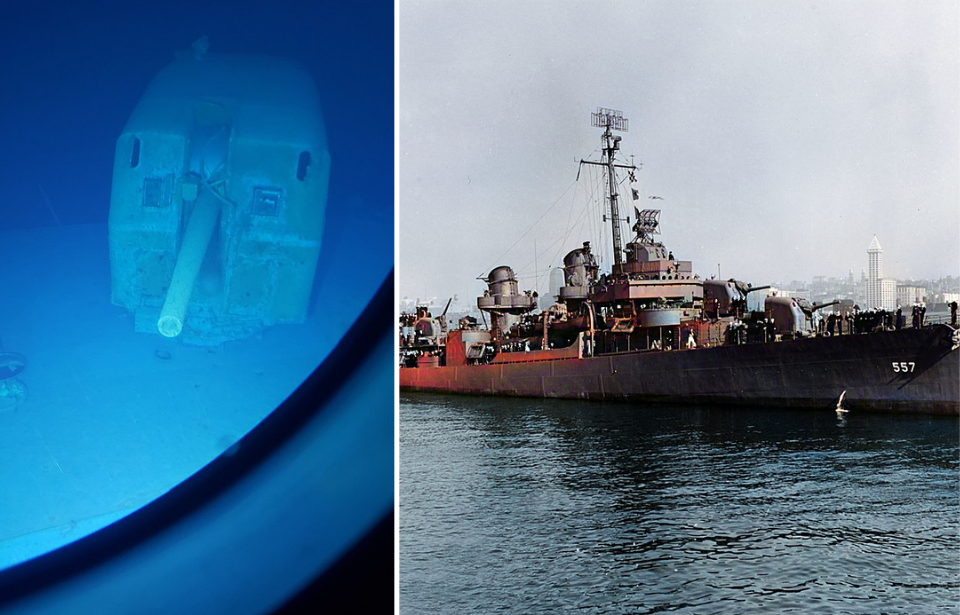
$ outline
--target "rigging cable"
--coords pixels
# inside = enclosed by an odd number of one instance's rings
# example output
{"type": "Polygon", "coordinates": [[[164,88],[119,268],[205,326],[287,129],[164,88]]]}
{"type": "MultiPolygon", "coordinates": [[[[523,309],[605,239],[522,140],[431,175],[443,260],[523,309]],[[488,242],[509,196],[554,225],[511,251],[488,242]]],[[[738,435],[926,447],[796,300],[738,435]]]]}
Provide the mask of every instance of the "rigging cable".
{"type": "MultiPolygon", "coordinates": [[[[498,257],[495,262],[501,262],[504,257],[525,237],[530,233],[533,229],[560,201],[576,184],[576,182],[572,182],[571,184],[541,215],[517,240],[498,257]]],[[[488,272],[498,265],[494,264],[479,275],[481,278],[488,272]]]]}
{"type": "MultiPolygon", "coordinates": [[[[560,235],[544,249],[541,253],[545,253],[559,244],[553,258],[550,262],[555,263],[560,261],[560,253],[571,235],[576,230],[583,236],[583,230],[585,225],[592,225],[593,220],[591,204],[595,202],[594,194],[596,194],[595,186],[591,186],[591,193],[587,194],[583,205],[579,210],[579,215],[571,222],[570,220],[577,209],[576,207],[571,207],[565,232],[560,235]]],[[[531,261],[522,267],[516,270],[517,278],[529,279],[531,276],[522,276],[521,273],[529,269],[530,265],[536,261],[531,261]]],[[[539,287],[539,275],[536,280],[535,284],[539,287]]],[[[548,269],[543,275],[549,275],[548,269]]],[[[576,194],[572,199],[576,201],[576,194]]],[[[539,256],[539,252],[535,257],[539,256]]]]}

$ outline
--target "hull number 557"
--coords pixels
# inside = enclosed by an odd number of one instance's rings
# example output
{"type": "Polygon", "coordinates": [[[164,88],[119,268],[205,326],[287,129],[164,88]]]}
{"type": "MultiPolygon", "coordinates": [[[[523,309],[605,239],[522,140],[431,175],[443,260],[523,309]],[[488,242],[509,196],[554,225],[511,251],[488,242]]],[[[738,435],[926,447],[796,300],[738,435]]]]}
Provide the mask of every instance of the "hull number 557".
{"type": "Polygon", "coordinates": [[[892,362],[893,372],[900,373],[910,373],[914,372],[915,366],[915,362],[892,362]]]}

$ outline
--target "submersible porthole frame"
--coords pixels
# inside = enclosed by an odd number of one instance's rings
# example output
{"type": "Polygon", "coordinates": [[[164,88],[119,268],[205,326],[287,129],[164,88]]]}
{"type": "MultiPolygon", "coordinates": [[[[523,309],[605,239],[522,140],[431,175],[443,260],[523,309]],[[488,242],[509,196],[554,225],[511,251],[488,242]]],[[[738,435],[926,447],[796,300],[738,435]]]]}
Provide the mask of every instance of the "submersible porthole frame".
{"type": "MultiPolygon", "coordinates": [[[[362,561],[374,567],[354,566],[352,574],[363,574],[367,594],[350,593],[343,604],[362,605],[364,601],[394,599],[394,450],[379,450],[384,438],[369,437],[372,429],[388,429],[393,444],[395,404],[394,276],[392,268],[368,305],[332,351],[285,401],[226,452],[154,501],[110,525],[48,553],[0,571],[0,612],[20,613],[275,612],[289,603],[311,598],[311,588],[326,588],[325,606],[350,586],[323,582],[345,560],[362,561]],[[350,502],[334,501],[330,492],[296,481],[324,464],[344,466],[367,482],[353,483],[350,502]],[[305,520],[304,514],[343,521],[334,531],[319,526],[316,536],[291,535],[305,520]],[[370,582],[387,585],[370,593],[370,582]],[[290,556],[277,562],[277,550],[290,556]],[[266,527],[250,527],[260,519],[266,527]],[[265,502],[265,494],[280,495],[265,502]],[[310,543],[325,543],[311,550],[310,543]]],[[[322,480],[334,483],[345,478],[326,476],[322,480]]]]}

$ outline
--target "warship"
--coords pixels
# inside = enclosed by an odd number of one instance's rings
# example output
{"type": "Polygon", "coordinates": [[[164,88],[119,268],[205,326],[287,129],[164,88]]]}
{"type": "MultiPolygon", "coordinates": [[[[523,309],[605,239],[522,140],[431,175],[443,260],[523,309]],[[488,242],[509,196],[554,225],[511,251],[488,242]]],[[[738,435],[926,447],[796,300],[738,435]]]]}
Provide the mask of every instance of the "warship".
{"type": "Polygon", "coordinates": [[[700,279],[690,261],[677,259],[658,237],[661,210],[634,208],[635,220],[621,218],[618,172],[635,182],[637,166],[617,161],[621,138],[628,125],[621,111],[601,108],[591,116],[593,125],[602,129],[600,161],[580,160],[580,164],[603,167],[614,258],[609,272],[602,272],[589,241],[568,253],[563,260],[563,282],[553,304],[541,310],[537,291],[522,291],[512,268],[498,265],[483,278],[488,287],[477,300],[483,324],[468,315],[449,328],[445,313],[435,316],[424,308],[400,316],[399,381],[400,390],[525,397],[818,409],[842,411],[868,411],[960,415],[960,338],[955,309],[949,322],[926,322],[917,308],[909,327],[902,314],[878,309],[862,310],[848,302],[811,303],[802,298],[772,295],[763,298],[762,309],[748,309],[749,294],[769,287],[753,286],[736,279],[700,279]],[[635,233],[624,247],[621,235],[623,222],[635,233]]]}

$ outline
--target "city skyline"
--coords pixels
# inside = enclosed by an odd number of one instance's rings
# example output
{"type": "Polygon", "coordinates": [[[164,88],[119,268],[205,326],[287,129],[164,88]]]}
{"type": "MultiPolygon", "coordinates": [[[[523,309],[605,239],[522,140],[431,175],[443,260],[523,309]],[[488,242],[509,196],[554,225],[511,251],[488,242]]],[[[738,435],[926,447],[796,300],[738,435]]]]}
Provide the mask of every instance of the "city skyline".
{"type": "MultiPolygon", "coordinates": [[[[476,279],[500,264],[515,268],[525,289],[548,290],[547,270],[584,241],[592,241],[600,253],[607,234],[599,215],[586,219],[567,196],[590,190],[586,170],[578,183],[579,159],[596,159],[600,132],[590,125],[590,113],[601,107],[618,108],[629,121],[619,159],[638,164],[639,208],[662,208],[662,241],[704,278],[717,273],[757,285],[860,270],[863,251],[876,234],[885,247],[885,275],[902,279],[934,279],[960,272],[960,167],[958,6],[955,2],[825,3],[680,2],[610,3],[463,3],[411,1],[399,6],[399,286],[401,295],[474,295],[484,288],[476,279]]],[[[634,214],[629,200],[622,215],[634,214]]]]}
{"type": "MultiPolygon", "coordinates": [[[[917,303],[946,302],[960,300],[960,274],[933,279],[887,278],[883,277],[883,250],[878,237],[874,235],[865,251],[866,257],[859,279],[850,268],[845,276],[833,276],[815,275],[807,280],[773,281],[769,292],[790,294],[816,302],[842,298],[863,304],[864,309],[881,308],[890,310],[917,303]],[[886,282],[886,291],[878,291],[873,287],[879,282],[886,282]],[[953,279],[950,290],[942,291],[943,281],[953,279]],[[921,282],[924,286],[915,286],[921,282]]],[[[412,312],[416,305],[428,305],[437,309],[443,309],[449,301],[454,310],[475,311],[477,297],[482,296],[481,292],[475,297],[462,297],[458,294],[445,297],[426,295],[421,297],[402,294],[397,298],[402,311],[412,312]]],[[[555,293],[550,290],[541,293],[540,308],[544,309],[555,293]]],[[[552,268],[548,274],[559,272],[561,268],[552,268]]],[[[559,279],[562,285],[562,274],[559,279]]],[[[555,281],[551,280],[551,288],[555,281]]]]}
{"type": "MultiPolygon", "coordinates": [[[[845,274],[832,275],[818,274],[807,277],[788,280],[772,280],[766,283],[774,287],[779,291],[798,291],[809,290],[819,283],[848,283],[855,287],[875,279],[874,274],[884,279],[882,260],[883,249],[878,237],[874,235],[867,247],[863,251],[864,255],[859,275],[854,267],[850,267],[845,274]],[[872,261],[872,251],[877,247],[876,260],[872,261]]],[[[478,291],[476,295],[467,297],[461,292],[442,296],[427,293],[419,294],[406,293],[402,288],[398,297],[399,302],[425,303],[430,302],[434,305],[442,306],[456,295],[456,300],[451,304],[463,306],[472,303],[475,308],[476,298],[482,295],[487,285],[480,280],[476,280],[478,291]]],[[[905,283],[913,284],[919,282],[930,284],[940,282],[948,278],[957,279],[960,286],[960,269],[956,272],[935,278],[887,278],[895,281],[895,288],[905,283]]],[[[550,299],[549,285],[539,290],[541,296],[548,300],[550,299]]],[[[555,271],[560,268],[554,268],[547,271],[546,276],[551,271],[555,271]]],[[[544,299],[541,299],[541,308],[544,307],[544,299]]]]}

